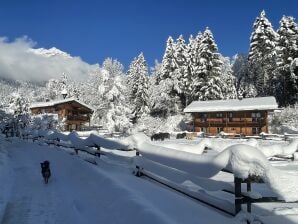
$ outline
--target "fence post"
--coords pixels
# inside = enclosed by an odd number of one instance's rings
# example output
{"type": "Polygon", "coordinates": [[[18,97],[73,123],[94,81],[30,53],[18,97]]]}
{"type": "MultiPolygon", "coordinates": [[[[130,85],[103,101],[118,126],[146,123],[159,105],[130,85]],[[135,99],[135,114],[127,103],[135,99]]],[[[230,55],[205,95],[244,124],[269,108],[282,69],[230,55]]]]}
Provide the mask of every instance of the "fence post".
{"type": "MultiPolygon", "coordinates": [[[[251,204],[250,197],[248,197],[247,206],[247,212],[250,213],[251,213],[251,204]]],[[[251,182],[248,178],[247,185],[247,192],[251,192],[251,182]]]]}
{"type": "Polygon", "coordinates": [[[101,154],[100,153],[100,148],[101,150],[100,146],[96,146],[97,151],[96,151],[95,155],[100,158],[101,154]]]}
{"type": "Polygon", "coordinates": [[[242,179],[237,177],[234,177],[234,186],[235,190],[234,188],[235,202],[235,214],[238,214],[241,210],[242,198],[241,189],[241,185],[242,179]]]}
{"type": "MultiPolygon", "coordinates": [[[[139,166],[136,165],[136,169],[135,176],[140,177],[142,176],[142,174],[140,170],[141,170],[139,166]]],[[[140,156],[140,154],[138,150],[136,148],[136,156],[140,156]]]]}

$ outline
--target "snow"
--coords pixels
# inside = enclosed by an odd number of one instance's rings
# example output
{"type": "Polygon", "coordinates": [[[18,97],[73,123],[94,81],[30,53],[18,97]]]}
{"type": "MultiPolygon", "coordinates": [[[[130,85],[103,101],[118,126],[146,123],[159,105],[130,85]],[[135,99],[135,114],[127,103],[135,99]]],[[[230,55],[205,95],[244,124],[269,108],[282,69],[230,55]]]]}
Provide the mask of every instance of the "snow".
{"type": "Polygon", "coordinates": [[[263,179],[268,186],[277,194],[279,198],[289,202],[294,201],[298,201],[298,190],[296,186],[298,185],[298,174],[279,170],[271,166],[265,155],[257,148],[249,145],[241,144],[231,145],[217,155],[209,157],[181,151],[173,150],[162,146],[152,145],[148,139],[140,134],[131,139],[133,140],[133,144],[144,157],[155,162],[186,172],[195,176],[209,178],[217,174],[224,168],[228,168],[233,172],[235,176],[244,179],[250,176],[258,176],[263,179]],[[290,183],[285,180],[291,180],[290,183]]]}
{"type": "Polygon", "coordinates": [[[92,107],[84,103],[73,97],[70,98],[58,100],[54,100],[47,102],[32,103],[30,106],[30,109],[35,108],[44,107],[48,107],[57,105],[65,103],[74,101],[92,110],[95,110],[92,107]]]}
{"type": "Polygon", "coordinates": [[[72,146],[76,147],[95,146],[103,147],[109,149],[119,149],[126,150],[130,149],[126,143],[125,141],[121,141],[116,139],[107,139],[95,134],[93,133],[95,132],[89,132],[89,136],[85,139],[80,137],[78,133],[75,131],[70,132],[72,133],[66,134],[65,134],[58,132],[39,131],[34,135],[39,136],[44,136],[46,140],[57,140],[57,139],[61,140],[65,142],[69,142],[72,146]]]}
{"type": "Polygon", "coordinates": [[[265,146],[260,146],[256,147],[267,157],[278,156],[284,156],[293,155],[298,149],[298,139],[293,139],[290,144],[286,145],[286,146],[281,144],[277,144],[265,146]]]}
{"type": "Polygon", "coordinates": [[[188,144],[184,145],[175,143],[161,143],[162,146],[168,148],[181,151],[188,152],[196,154],[201,154],[204,152],[205,148],[212,148],[212,144],[209,139],[204,139],[197,144],[190,145],[188,144]]]}
{"type": "Polygon", "coordinates": [[[70,59],[73,58],[69,54],[58,49],[54,47],[53,47],[49,49],[42,48],[34,49],[29,49],[29,51],[35,53],[33,54],[41,55],[45,57],[54,57],[61,56],[66,59],[70,59]]]}
{"type": "Polygon", "coordinates": [[[260,193],[256,192],[243,192],[242,195],[249,197],[253,199],[258,199],[262,198],[262,195],[260,193]]]}
{"type": "Polygon", "coordinates": [[[272,110],[277,109],[278,106],[274,97],[258,97],[256,98],[245,98],[241,100],[237,99],[223,100],[198,101],[194,101],[184,109],[184,112],[203,112],[224,111],[235,111],[256,110],[272,110]]]}
{"type": "MultiPolygon", "coordinates": [[[[253,216],[247,217],[246,213],[239,214],[236,218],[228,217],[219,212],[150,181],[145,178],[137,178],[131,173],[136,165],[142,166],[148,175],[152,175],[172,186],[214,203],[221,207],[232,209],[233,199],[219,193],[223,188],[233,192],[233,175],[221,172],[222,167],[232,170],[239,177],[246,177],[250,175],[258,175],[262,177],[270,188],[260,188],[259,184],[253,185],[252,192],[243,193],[253,198],[257,198],[272,193],[287,201],[297,201],[298,167],[297,162],[269,162],[264,154],[258,149],[249,145],[241,144],[229,145],[227,149],[215,153],[212,149],[201,155],[187,152],[187,145],[194,147],[191,151],[196,151],[195,145],[202,141],[168,140],[164,142],[154,143],[146,136],[140,133],[118,141],[128,148],[137,148],[142,156],[134,156],[136,151],[119,151],[102,147],[105,156],[95,158],[83,152],[78,155],[68,155],[71,151],[53,146],[49,147],[14,139],[5,140],[0,137],[0,179],[0,193],[0,219],[4,224],[18,223],[114,223],[196,223],[200,220],[204,223],[238,223],[246,218],[261,220],[265,223],[279,223],[275,220],[291,220],[283,223],[296,223],[298,219],[297,214],[298,204],[253,204],[253,216]],[[50,160],[53,175],[49,185],[44,185],[41,178],[39,162],[46,159],[50,160]],[[174,146],[184,145],[182,150],[174,149],[174,146]],[[84,162],[84,160],[93,160],[97,165],[84,162]],[[265,205],[266,211],[262,210],[265,205]]],[[[95,142],[102,144],[103,140],[92,134],[82,139],[83,145],[95,142]]],[[[66,135],[65,141],[80,144],[77,132],[66,135]]],[[[259,145],[273,145],[272,141],[266,141],[258,140],[259,145]]],[[[119,142],[112,139],[106,139],[108,147],[119,142]]],[[[45,134],[46,138],[63,135],[56,133],[45,134]]],[[[217,139],[218,143],[227,143],[227,139],[217,139]]],[[[245,140],[232,140],[237,143],[246,142],[245,140]]]]}
{"type": "MultiPolygon", "coordinates": [[[[11,164],[5,166],[12,167],[13,175],[6,175],[13,183],[9,197],[6,201],[6,210],[0,209],[5,214],[0,218],[4,224],[27,223],[33,224],[42,223],[70,223],[74,224],[85,223],[145,223],[163,223],[167,224],[184,223],[197,223],[199,219],[204,223],[216,223],[220,221],[224,223],[233,223],[232,218],[223,215],[205,206],[159,186],[155,184],[133,176],[130,170],[124,166],[114,163],[109,158],[98,160],[97,167],[83,161],[78,156],[72,156],[63,151],[26,142],[13,142],[9,147],[8,153],[11,159],[11,164]],[[40,173],[39,162],[46,159],[50,161],[53,175],[48,185],[44,185],[40,173]]],[[[0,164],[2,170],[4,164],[0,164]]]]}

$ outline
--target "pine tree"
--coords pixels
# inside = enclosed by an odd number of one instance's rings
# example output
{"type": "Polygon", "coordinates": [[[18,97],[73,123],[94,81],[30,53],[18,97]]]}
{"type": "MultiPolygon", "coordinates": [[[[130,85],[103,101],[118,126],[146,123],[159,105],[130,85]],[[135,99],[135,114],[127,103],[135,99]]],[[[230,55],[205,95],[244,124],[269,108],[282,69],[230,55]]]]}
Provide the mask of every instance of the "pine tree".
{"type": "Polygon", "coordinates": [[[274,91],[273,84],[274,83],[273,76],[273,72],[275,67],[276,53],[276,41],[277,35],[268,19],[266,17],[265,11],[262,11],[259,17],[257,17],[254,23],[253,27],[253,31],[250,38],[250,44],[249,57],[248,57],[251,76],[252,80],[254,80],[257,91],[259,96],[273,95],[274,91]]]}
{"type": "Polygon", "coordinates": [[[236,79],[236,87],[237,95],[242,98],[255,97],[257,96],[257,91],[255,88],[254,83],[249,74],[248,56],[245,54],[237,54],[234,58],[232,64],[232,68],[233,74],[236,79]]]}
{"type": "Polygon", "coordinates": [[[180,88],[182,91],[184,106],[186,106],[191,103],[193,97],[192,96],[192,85],[194,68],[196,63],[196,53],[197,43],[195,38],[191,35],[189,39],[189,42],[186,47],[185,54],[186,61],[185,61],[183,70],[183,74],[180,79],[181,86],[180,88]]]}
{"type": "Polygon", "coordinates": [[[131,126],[129,117],[131,113],[130,109],[127,105],[126,92],[126,87],[124,84],[124,68],[122,64],[116,60],[110,59],[112,58],[107,58],[103,63],[102,68],[106,73],[104,81],[104,85],[106,90],[103,94],[103,100],[106,104],[104,114],[102,120],[104,125],[110,132],[117,131],[126,132],[131,126]]]}
{"type": "Polygon", "coordinates": [[[163,57],[162,64],[162,69],[160,75],[160,77],[158,77],[157,82],[159,83],[160,80],[164,80],[172,77],[172,74],[176,68],[176,65],[174,60],[175,46],[176,45],[172,37],[170,36],[167,41],[166,45],[166,49],[163,57]]]}
{"type": "Polygon", "coordinates": [[[200,38],[198,49],[198,65],[196,69],[196,73],[193,80],[193,94],[194,100],[204,100],[223,99],[223,96],[221,88],[222,84],[220,79],[222,62],[220,60],[217,46],[214,40],[212,32],[207,28],[206,29],[200,38]]]}
{"type": "Polygon", "coordinates": [[[156,64],[152,74],[149,78],[150,85],[149,86],[150,109],[150,115],[154,117],[161,117],[166,118],[171,115],[174,115],[178,113],[179,109],[181,109],[180,100],[177,100],[177,97],[173,97],[172,93],[173,89],[173,85],[171,79],[168,78],[164,80],[161,80],[158,84],[156,81],[156,76],[161,73],[162,65],[157,63],[156,64]]]}
{"type": "Polygon", "coordinates": [[[133,60],[130,65],[127,74],[128,82],[128,87],[130,91],[129,97],[132,107],[132,112],[133,116],[132,119],[134,123],[143,115],[149,113],[149,108],[148,85],[148,68],[142,52],[138,57],[133,60]]]}
{"type": "Polygon", "coordinates": [[[189,86],[188,78],[190,75],[188,47],[186,44],[184,39],[182,35],[180,35],[176,41],[175,49],[174,54],[175,69],[173,73],[171,78],[173,81],[173,89],[180,98],[183,104],[185,105],[187,104],[188,92],[188,84],[189,86]]]}
{"type": "Polygon", "coordinates": [[[181,78],[182,70],[179,66],[184,63],[184,52],[186,47],[185,42],[182,35],[178,39],[178,43],[174,42],[173,38],[170,36],[167,41],[166,48],[161,65],[160,78],[157,77],[157,79],[156,83],[158,84],[162,81],[165,82],[161,85],[166,85],[167,87],[166,88],[171,99],[175,99],[176,103],[175,108],[179,107],[181,110],[180,106],[181,98],[183,98],[181,89],[183,84],[180,78],[181,78]],[[179,45],[178,47],[176,46],[179,45]]]}
{"type": "Polygon", "coordinates": [[[221,80],[223,85],[221,87],[222,92],[224,100],[225,99],[233,99],[237,98],[236,83],[236,78],[233,76],[233,72],[231,66],[230,59],[221,55],[220,56],[220,60],[222,61],[221,70],[221,80]]]}
{"type": "Polygon", "coordinates": [[[18,93],[12,93],[12,98],[9,107],[13,114],[13,118],[11,122],[10,126],[12,126],[14,131],[14,135],[19,138],[26,127],[29,123],[30,119],[29,112],[29,103],[27,98],[23,96],[22,96],[18,93]]]}
{"type": "Polygon", "coordinates": [[[298,74],[295,74],[291,69],[291,65],[296,57],[298,59],[298,27],[296,22],[294,18],[292,17],[283,16],[280,22],[280,26],[277,32],[279,36],[277,43],[277,67],[275,71],[275,76],[277,81],[276,92],[276,97],[280,105],[281,106],[285,106],[297,102],[298,87],[297,82],[298,84],[298,74]]]}
{"type": "Polygon", "coordinates": [[[188,49],[189,53],[189,68],[190,72],[188,74],[188,78],[189,86],[188,84],[189,98],[189,104],[192,100],[196,100],[198,98],[197,95],[198,95],[197,90],[197,85],[196,81],[200,80],[200,69],[199,71],[200,65],[200,46],[202,38],[202,34],[200,31],[195,38],[191,37],[189,41],[188,49]]]}

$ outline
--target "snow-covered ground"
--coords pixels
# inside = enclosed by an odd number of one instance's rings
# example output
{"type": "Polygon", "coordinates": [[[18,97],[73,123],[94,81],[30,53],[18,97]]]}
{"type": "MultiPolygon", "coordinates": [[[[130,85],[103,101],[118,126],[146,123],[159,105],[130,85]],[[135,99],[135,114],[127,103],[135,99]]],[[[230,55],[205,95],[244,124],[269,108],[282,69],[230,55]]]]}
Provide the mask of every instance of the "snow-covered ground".
{"type": "MultiPolygon", "coordinates": [[[[70,150],[63,150],[53,146],[40,145],[15,139],[10,142],[1,138],[0,157],[0,223],[8,224],[31,223],[29,224],[45,223],[137,223],[240,223],[245,214],[241,214],[237,217],[231,217],[145,178],[138,178],[133,175],[135,151],[122,151],[102,149],[106,155],[99,158],[94,158],[87,154],[81,153],[77,156],[70,150]],[[51,162],[52,176],[48,185],[43,184],[40,172],[40,162],[47,159],[51,162]],[[87,163],[84,159],[95,160],[97,164],[87,163]]],[[[298,204],[263,203],[254,205],[252,211],[266,223],[287,223],[291,224],[298,223],[298,204]]],[[[183,145],[182,149],[197,145],[202,139],[193,141],[185,140],[170,140],[163,142],[153,142],[157,146],[165,145],[172,146],[183,145]]],[[[298,162],[284,162],[270,162],[274,167],[286,172],[298,173],[298,162]]],[[[229,183],[233,182],[233,175],[221,172],[211,178],[214,180],[229,183]]],[[[195,183],[187,180],[182,183],[187,190],[202,192],[202,188],[195,183]]],[[[263,194],[272,193],[262,186],[257,185],[252,188],[263,194]]],[[[222,193],[214,191],[214,195],[227,201],[232,201],[233,199],[222,193]]],[[[215,139],[218,143],[230,145],[233,140],[215,139]]],[[[258,145],[267,145],[276,144],[276,142],[258,140],[258,145]]],[[[211,157],[218,154],[214,149],[206,154],[211,157]]],[[[282,180],[286,182],[292,180],[282,180]]]]}

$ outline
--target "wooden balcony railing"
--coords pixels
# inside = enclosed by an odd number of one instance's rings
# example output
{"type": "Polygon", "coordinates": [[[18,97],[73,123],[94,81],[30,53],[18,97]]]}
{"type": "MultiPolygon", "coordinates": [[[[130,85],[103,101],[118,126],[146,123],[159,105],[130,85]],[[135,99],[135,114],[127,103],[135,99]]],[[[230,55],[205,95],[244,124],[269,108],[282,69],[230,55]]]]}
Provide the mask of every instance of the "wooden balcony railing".
{"type": "Polygon", "coordinates": [[[252,127],[257,126],[262,126],[266,125],[266,119],[264,118],[215,118],[208,119],[202,118],[204,119],[197,119],[199,118],[195,119],[195,126],[223,126],[221,127],[228,126],[235,126],[233,127],[242,126],[252,127]]]}
{"type": "Polygon", "coordinates": [[[89,118],[87,116],[81,115],[67,115],[66,117],[68,121],[81,121],[85,122],[89,121],[89,118]]]}

